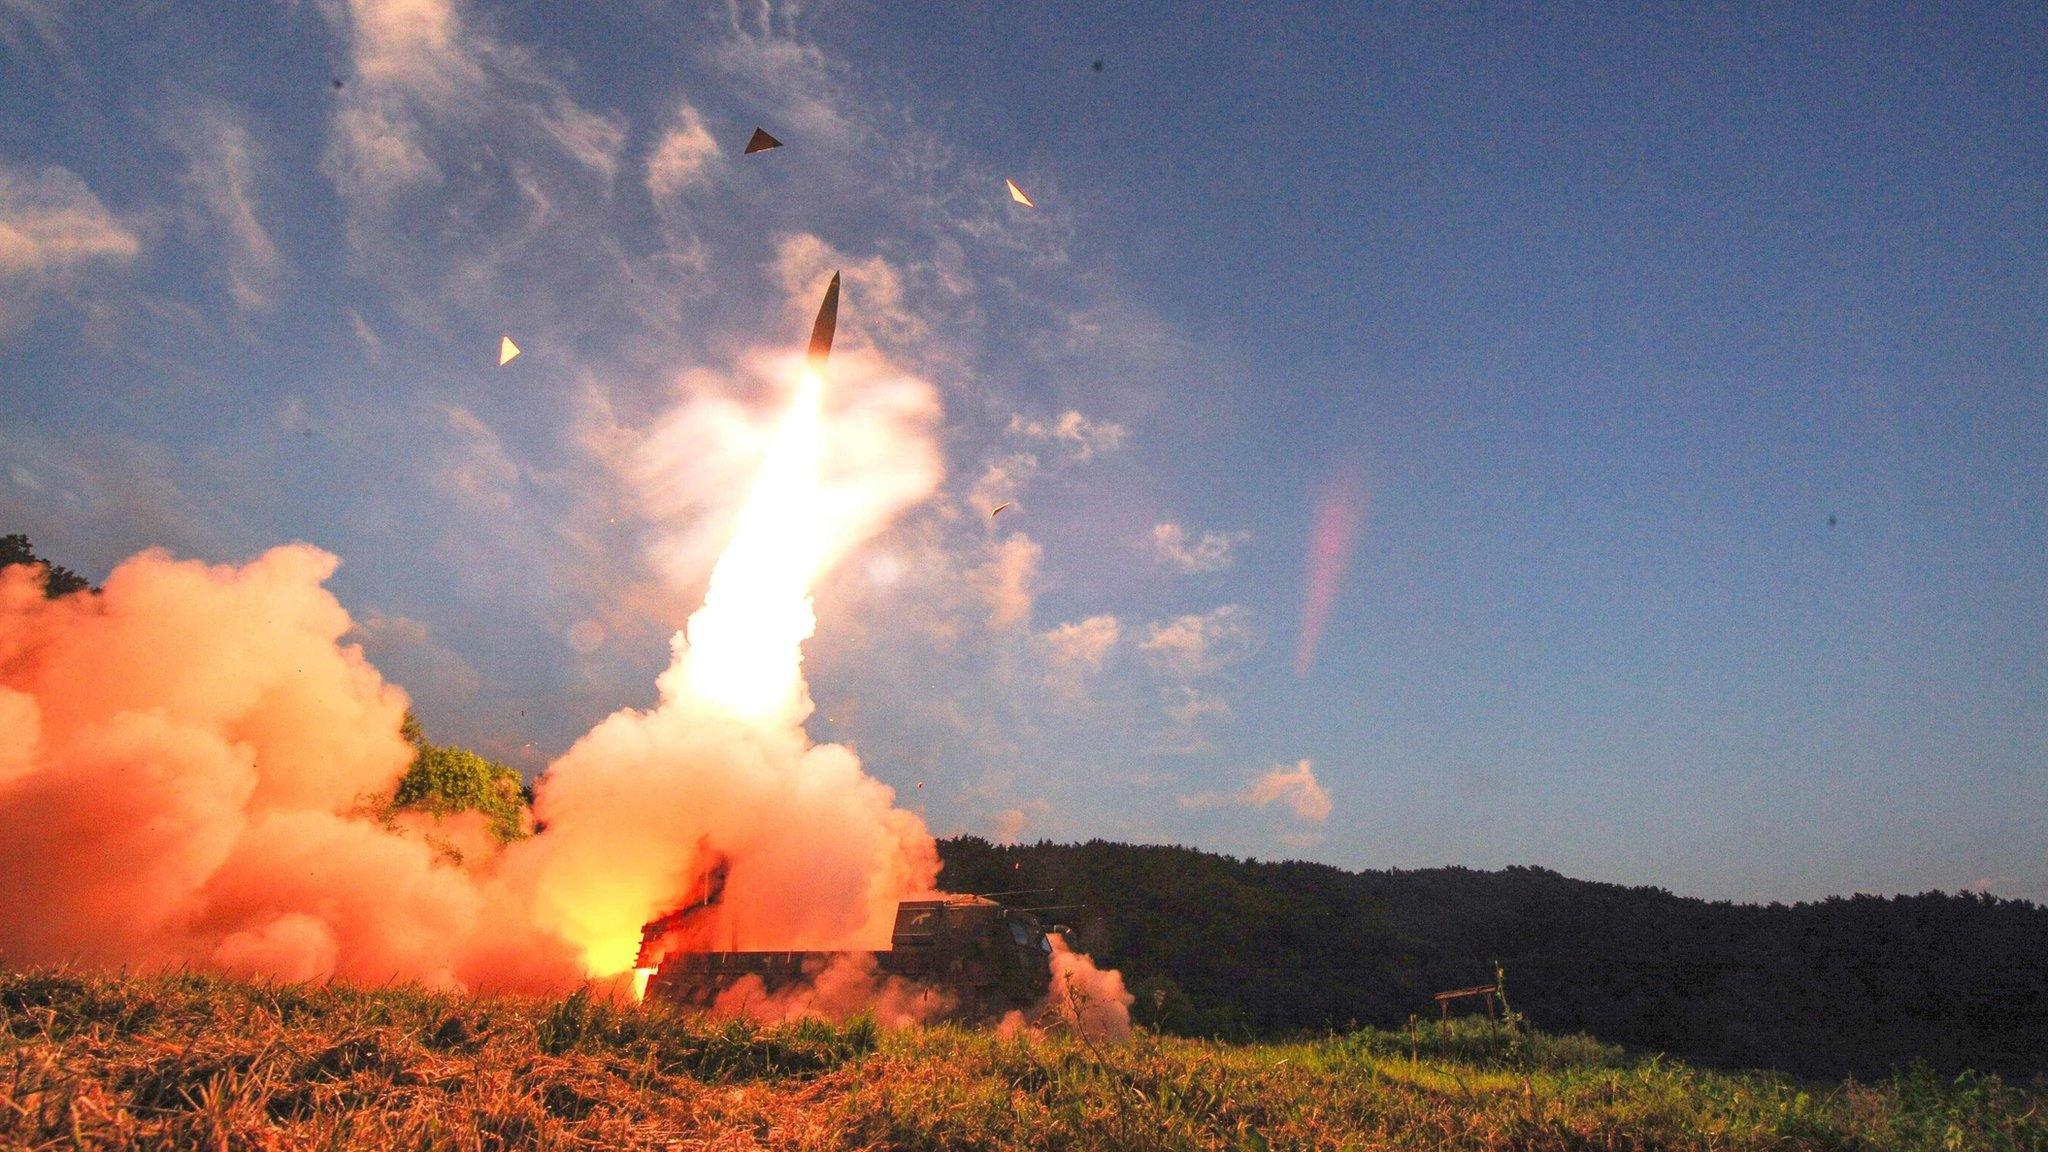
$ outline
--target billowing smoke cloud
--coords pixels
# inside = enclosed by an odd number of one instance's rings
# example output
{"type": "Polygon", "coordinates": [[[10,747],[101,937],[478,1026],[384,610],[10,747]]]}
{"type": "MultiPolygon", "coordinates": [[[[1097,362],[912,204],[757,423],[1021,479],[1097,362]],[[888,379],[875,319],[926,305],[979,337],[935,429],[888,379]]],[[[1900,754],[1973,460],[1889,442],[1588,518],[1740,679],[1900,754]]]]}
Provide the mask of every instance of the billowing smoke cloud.
{"type": "Polygon", "coordinates": [[[529,878],[537,917],[580,946],[592,974],[615,973],[632,966],[643,923],[677,904],[720,857],[732,862],[720,905],[707,910],[699,946],[752,949],[887,948],[896,902],[931,893],[939,865],[931,836],[916,815],[894,807],[891,789],[863,773],[852,751],[837,745],[808,746],[799,726],[746,724],[684,692],[678,677],[664,677],[665,700],[651,712],[622,711],[600,724],[551,768],[540,787],[535,811],[547,832],[509,852],[508,865],[529,878]]]}
{"type": "Polygon", "coordinates": [[[1052,983],[1045,999],[1029,1012],[1011,1013],[999,1025],[1005,1034],[1022,1029],[1065,1026],[1091,1038],[1123,1039],[1130,1033],[1129,1008],[1135,997],[1127,991],[1119,971],[1099,969],[1088,955],[1074,951],[1060,934],[1052,935],[1052,983]]]}
{"type": "Polygon", "coordinates": [[[940,1018],[955,1006],[955,998],[944,989],[881,975],[872,956],[863,952],[847,952],[834,957],[807,981],[770,994],[758,977],[746,976],[718,996],[713,1010],[721,1014],[745,1017],[766,1023],[813,1015],[839,1022],[866,1012],[886,1027],[900,1027],[940,1018]]]}
{"type": "MultiPolygon", "coordinates": [[[[716,888],[718,899],[689,921],[686,947],[854,951],[886,949],[898,901],[934,895],[939,859],[929,830],[842,745],[812,745],[802,727],[813,707],[802,673],[802,647],[817,626],[809,591],[824,571],[940,482],[931,388],[849,358],[845,383],[800,371],[762,447],[699,609],[678,636],[653,709],[617,711],[575,744],[536,783],[537,834],[497,852],[474,829],[377,817],[412,755],[398,730],[407,701],[349,644],[350,617],[322,586],[337,559],[305,544],[278,548],[242,567],[210,567],[149,552],[118,567],[103,589],[47,601],[32,569],[9,568],[0,579],[0,871],[0,952],[13,961],[205,966],[284,979],[416,980],[438,987],[548,989],[619,976],[634,966],[644,923],[716,888]],[[830,392],[884,398],[852,414],[830,392]]],[[[822,967],[804,987],[756,997],[743,984],[721,1000],[721,1009],[755,1015],[845,1014],[860,1007],[901,1023],[950,1008],[945,995],[878,976],[871,959],[852,954],[822,967]]],[[[1060,948],[1051,997],[1094,1033],[1127,1027],[1121,979],[1060,948]]]]}
{"type": "Polygon", "coordinates": [[[579,976],[571,950],[511,912],[494,875],[446,866],[425,840],[386,829],[359,813],[367,798],[389,793],[412,754],[398,733],[406,699],[340,639],[351,626],[347,613],[320,585],[335,570],[336,558],[306,545],[277,548],[243,567],[209,567],[149,551],[117,567],[101,591],[44,600],[36,569],[0,569],[0,874],[0,953],[12,961],[202,966],[289,979],[415,980],[440,987],[543,987],[579,976]]]}
{"type": "MultiPolygon", "coordinates": [[[[295,544],[238,567],[211,567],[149,552],[118,567],[103,590],[46,601],[34,568],[0,570],[0,870],[0,954],[10,961],[204,967],[283,979],[415,980],[446,988],[558,989],[630,967],[643,922],[676,902],[714,859],[731,861],[728,883],[700,947],[884,949],[897,900],[932,894],[938,863],[931,835],[843,746],[808,744],[798,723],[811,705],[800,694],[767,721],[741,719],[688,691],[689,644],[682,637],[658,707],[609,717],[556,763],[541,783],[537,811],[547,830],[500,853],[459,820],[431,827],[432,837],[372,819],[368,803],[390,793],[412,752],[397,734],[406,699],[342,640],[350,618],[321,584],[337,564],[331,555],[295,544]]],[[[869,1011],[905,1023],[952,1007],[944,995],[883,980],[851,958],[804,987],[767,998],[736,987],[721,1007],[757,1016],[869,1011]]]]}

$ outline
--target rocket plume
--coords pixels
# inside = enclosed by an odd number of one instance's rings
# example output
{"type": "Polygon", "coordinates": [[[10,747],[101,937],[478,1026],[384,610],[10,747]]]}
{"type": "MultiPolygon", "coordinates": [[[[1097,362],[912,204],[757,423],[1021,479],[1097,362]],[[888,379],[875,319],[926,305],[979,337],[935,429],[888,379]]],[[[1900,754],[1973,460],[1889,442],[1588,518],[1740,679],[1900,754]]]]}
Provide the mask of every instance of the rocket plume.
{"type": "MultiPolygon", "coordinates": [[[[810,590],[834,561],[934,490],[942,474],[934,442],[937,406],[927,383],[889,376],[870,359],[837,357],[831,390],[845,397],[835,408],[822,373],[838,283],[834,282],[791,396],[766,446],[727,543],[712,569],[705,601],[674,640],[674,660],[657,681],[661,700],[651,711],[622,710],[598,725],[552,766],[536,787],[535,813],[548,832],[507,852],[507,869],[529,885],[534,916],[576,946],[591,976],[610,976],[632,968],[644,923],[678,906],[711,866],[731,864],[718,905],[693,921],[697,947],[827,950],[886,948],[897,902],[933,893],[938,866],[935,844],[919,817],[895,807],[893,791],[864,773],[851,749],[810,743],[801,725],[813,707],[801,674],[802,646],[816,628],[810,590]]],[[[658,452],[675,444],[659,431],[649,445],[658,452]]],[[[664,460],[648,467],[659,490],[664,460]]]]}
{"type": "MultiPolygon", "coordinates": [[[[347,642],[349,616],[323,586],[337,559],[305,544],[277,548],[240,567],[211,567],[149,551],[117,567],[102,590],[45,600],[36,569],[0,569],[0,876],[0,959],[152,967],[189,965],[282,979],[412,980],[443,988],[559,991],[590,979],[645,986],[635,962],[643,924],[688,902],[716,867],[721,899],[690,921],[694,947],[851,951],[886,949],[898,901],[933,896],[939,861],[930,831],[842,745],[810,743],[801,647],[816,628],[811,589],[836,561],[935,489],[941,477],[932,386],[885,372],[872,358],[840,356],[829,389],[816,360],[796,378],[710,577],[705,600],[677,636],[652,709],[621,709],[588,732],[536,781],[534,815],[545,830],[497,851],[439,852],[416,817],[376,819],[413,753],[398,734],[406,700],[347,642]]],[[[948,1007],[944,996],[880,977],[863,957],[828,964],[805,989],[727,1006],[758,1015],[875,1013],[903,1023],[948,1007]]],[[[1057,993],[1086,984],[1095,1011],[1125,1021],[1120,980],[1061,949],[1057,993]]],[[[678,413],[642,448],[687,470],[708,449],[689,413],[678,413]]],[[[658,489],[668,476],[658,458],[646,471],[658,489]]],[[[437,825],[440,840],[476,831],[437,825]]]]}
{"type": "Polygon", "coordinates": [[[741,513],[736,535],[713,569],[704,605],[690,617],[678,656],[684,692],[742,720],[757,723],[787,716],[801,707],[800,646],[816,629],[809,590],[825,562],[829,528],[820,522],[823,378],[806,369],[741,513]]]}

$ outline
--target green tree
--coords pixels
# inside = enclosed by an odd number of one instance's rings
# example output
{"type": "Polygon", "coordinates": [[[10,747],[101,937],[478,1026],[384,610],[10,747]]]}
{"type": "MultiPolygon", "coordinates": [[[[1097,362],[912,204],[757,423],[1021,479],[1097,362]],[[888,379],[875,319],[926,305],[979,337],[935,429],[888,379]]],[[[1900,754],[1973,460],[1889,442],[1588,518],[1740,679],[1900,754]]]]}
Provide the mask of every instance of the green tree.
{"type": "Polygon", "coordinates": [[[20,564],[39,566],[45,569],[45,596],[52,598],[87,589],[91,586],[86,579],[68,568],[42,559],[36,555],[28,538],[21,534],[0,535],[0,568],[20,564]]]}
{"type": "Polygon", "coordinates": [[[441,819],[460,812],[475,811],[485,815],[491,833],[504,844],[527,836],[527,795],[523,779],[516,770],[462,747],[437,745],[427,741],[417,717],[408,710],[401,733],[417,750],[414,760],[400,780],[391,802],[394,810],[419,811],[441,819]]]}

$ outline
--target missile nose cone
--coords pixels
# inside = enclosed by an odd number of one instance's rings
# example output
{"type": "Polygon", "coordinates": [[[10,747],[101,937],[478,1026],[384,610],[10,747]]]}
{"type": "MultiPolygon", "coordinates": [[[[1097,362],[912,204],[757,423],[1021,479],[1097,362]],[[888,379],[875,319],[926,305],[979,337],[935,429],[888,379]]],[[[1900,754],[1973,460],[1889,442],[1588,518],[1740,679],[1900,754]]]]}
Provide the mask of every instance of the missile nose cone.
{"type": "Polygon", "coordinates": [[[808,353],[808,358],[813,369],[822,371],[831,349],[836,329],[836,317],[840,287],[840,274],[836,271],[829,284],[814,323],[808,353]]]}

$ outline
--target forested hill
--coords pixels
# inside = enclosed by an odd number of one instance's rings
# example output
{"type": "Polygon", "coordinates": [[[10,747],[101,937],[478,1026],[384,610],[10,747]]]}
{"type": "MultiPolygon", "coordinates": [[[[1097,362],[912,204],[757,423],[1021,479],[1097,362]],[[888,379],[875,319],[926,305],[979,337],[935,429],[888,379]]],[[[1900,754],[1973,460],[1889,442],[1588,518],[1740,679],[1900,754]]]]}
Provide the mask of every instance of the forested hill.
{"type": "Polygon", "coordinates": [[[946,890],[979,892],[1048,888],[1085,911],[1049,914],[1074,926],[1081,947],[1123,972],[1138,998],[1133,1014],[1170,1031],[1261,1037],[1362,1024],[1401,1028],[1411,1013],[1434,1019],[1436,991],[1493,982],[1495,961],[1505,967],[1512,1006],[1546,1031],[1577,1031],[1714,1065],[1771,1067],[1796,1074],[1878,1076],[1919,1059],[1944,1072],[1968,1068],[2019,1075],[2048,1071],[2048,911],[2030,903],[1967,895],[1832,898],[1817,903],[1759,906],[1681,898],[1665,891],[1575,880],[1537,867],[1488,872],[1460,868],[1354,873],[1310,862],[1261,863],[1182,848],[1112,844],[998,846],[968,836],[940,842],[946,890]]]}

